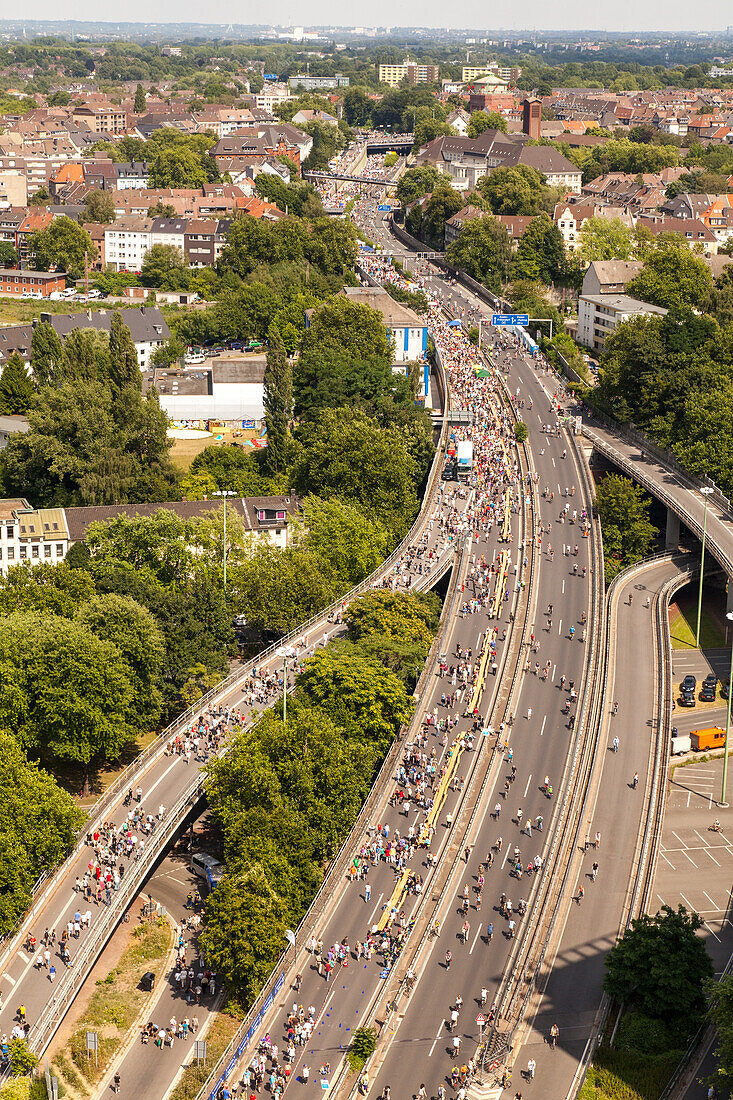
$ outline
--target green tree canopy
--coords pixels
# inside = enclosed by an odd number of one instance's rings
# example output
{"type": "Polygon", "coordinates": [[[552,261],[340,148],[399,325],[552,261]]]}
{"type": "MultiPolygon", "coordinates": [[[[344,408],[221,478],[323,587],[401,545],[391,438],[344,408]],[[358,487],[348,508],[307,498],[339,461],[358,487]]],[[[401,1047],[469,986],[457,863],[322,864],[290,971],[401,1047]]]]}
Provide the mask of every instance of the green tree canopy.
{"type": "Polygon", "coordinates": [[[596,216],[586,219],[581,228],[579,236],[581,257],[588,264],[594,261],[613,260],[631,260],[635,254],[635,249],[633,231],[618,218],[607,218],[596,216]]]}
{"type": "Polygon", "coordinates": [[[676,242],[667,247],[657,248],[648,255],[641,270],[627,286],[627,293],[633,297],[669,309],[675,307],[684,309],[702,306],[708,300],[713,284],[710,270],[702,258],[694,254],[684,242],[676,242]]]}
{"type": "Polygon", "coordinates": [[[45,272],[53,268],[65,272],[74,279],[79,278],[84,272],[86,252],[90,266],[96,256],[97,250],[88,232],[67,216],[55,217],[47,228],[33,232],[28,243],[29,252],[33,255],[36,268],[45,272]]]}
{"type": "Polygon", "coordinates": [[[113,193],[102,190],[93,190],[86,195],[83,219],[87,222],[108,224],[116,221],[116,214],[113,193]]]}
{"type": "Polygon", "coordinates": [[[150,247],[145,254],[140,272],[140,281],[146,286],[167,289],[179,289],[177,276],[181,275],[187,267],[186,261],[180,248],[170,244],[155,244],[150,247]]]}
{"type": "Polygon", "coordinates": [[[440,177],[438,170],[431,165],[427,164],[408,169],[399,179],[396,190],[396,195],[399,201],[405,206],[420,198],[434,189],[440,177]]]}
{"type": "Polygon", "coordinates": [[[565,266],[564,242],[558,228],[549,214],[542,212],[529,223],[521,237],[513,265],[513,277],[548,284],[553,282],[562,276],[565,266]]]}
{"type": "Polygon", "coordinates": [[[24,361],[18,352],[13,352],[3,367],[0,376],[0,413],[7,415],[21,414],[27,412],[33,398],[34,388],[32,379],[29,375],[24,361]]]}
{"type": "Polygon", "coordinates": [[[532,215],[538,213],[546,186],[545,177],[537,170],[524,165],[512,167],[497,167],[479,181],[478,189],[494,214],[532,215]]]}
{"type": "Polygon", "coordinates": [[[7,730],[0,730],[0,783],[4,792],[0,808],[0,848],[4,857],[0,861],[0,930],[6,934],[31,903],[31,888],[40,874],[60,863],[74,843],[76,830],[83,824],[84,814],[74,803],[72,797],[60,788],[52,776],[27,760],[17,740],[7,730]]]}
{"type": "Polygon", "coordinates": [[[658,532],[649,521],[650,501],[643,488],[630,479],[618,474],[609,474],[599,482],[596,492],[596,508],[602,523],[604,551],[606,559],[606,579],[610,580],[616,572],[644,558],[648,553],[658,532]]]}
{"type": "Polygon", "coordinates": [[[675,910],[665,904],[657,915],[644,914],[631,922],[631,926],[606,956],[606,974],[604,985],[606,992],[632,1008],[638,1008],[648,1017],[661,1020],[684,1040],[694,1033],[705,1011],[704,980],[712,977],[713,967],[704,942],[696,934],[703,924],[698,914],[688,912],[682,904],[675,910]]]}
{"type": "Polygon", "coordinates": [[[289,424],[293,410],[293,372],[278,331],[272,326],[269,334],[264,381],[264,396],[263,400],[267,431],[267,449],[265,457],[265,464],[268,471],[273,474],[284,471],[287,464],[287,457],[289,424]]]}
{"type": "Polygon", "coordinates": [[[446,257],[451,265],[465,271],[495,293],[500,293],[503,283],[508,277],[512,256],[511,241],[505,225],[489,215],[465,222],[458,238],[447,248],[446,257]]]}

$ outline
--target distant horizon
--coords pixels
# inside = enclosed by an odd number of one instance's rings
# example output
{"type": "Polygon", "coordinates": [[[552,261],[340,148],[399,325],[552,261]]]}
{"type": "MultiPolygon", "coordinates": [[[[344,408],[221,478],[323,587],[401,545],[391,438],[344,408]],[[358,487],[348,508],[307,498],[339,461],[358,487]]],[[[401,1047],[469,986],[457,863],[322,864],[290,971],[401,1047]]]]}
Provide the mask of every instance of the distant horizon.
{"type": "MultiPolygon", "coordinates": [[[[711,11],[702,29],[699,17],[691,19],[689,6],[673,0],[660,9],[665,27],[632,24],[622,17],[608,26],[609,9],[603,9],[605,26],[586,26],[571,23],[568,16],[575,8],[587,15],[586,4],[573,0],[562,9],[565,19],[554,27],[519,25],[490,27],[485,24],[445,27],[439,20],[395,25],[383,17],[394,13],[394,8],[383,0],[378,0],[370,6],[371,23],[343,22],[343,4],[335,5],[332,0],[321,0],[308,12],[312,16],[318,12],[318,19],[304,20],[293,14],[288,0],[275,0],[271,11],[281,21],[264,23],[250,23],[231,20],[231,10],[220,0],[213,0],[207,6],[213,17],[204,22],[194,17],[201,11],[191,0],[160,0],[155,18],[150,18],[150,5],[136,0],[127,5],[128,19],[102,19],[86,14],[87,0],[71,0],[73,15],[60,20],[50,0],[41,0],[34,8],[34,18],[1,18],[0,26],[4,28],[32,28],[42,25],[58,27],[60,34],[78,24],[103,34],[108,27],[140,28],[140,33],[159,28],[196,28],[216,30],[232,28],[263,34],[273,31],[283,33],[294,27],[312,31],[354,33],[357,28],[365,31],[388,28],[377,40],[387,40],[408,34],[431,33],[461,37],[465,35],[490,36],[554,36],[562,35],[603,37],[631,36],[667,38],[683,37],[700,39],[732,37],[733,11],[720,0],[712,0],[705,5],[711,11]],[[680,11],[680,25],[670,28],[670,12],[680,11]],[[339,21],[328,20],[326,12],[332,7],[338,9],[339,21]],[[138,9],[145,9],[147,19],[136,15],[138,9]],[[180,17],[190,9],[190,16],[180,17]],[[682,25],[688,19],[693,25],[682,25]]],[[[546,16],[546,7],[537,0],[531,0],[521,9],[523,18],[528,18],[533,10],[546,16]]],[[[423,20],[431,8],[443,14],[442,8],[433,0],[419,7],[423,20]]],[[[628,3],[612,13],[618,17],[632,6],[628,3]]],[[[399,14],[406,15],[404,5],[399,14]]],[[[649,19],[648,8],[644,14],[649,19]]]]}

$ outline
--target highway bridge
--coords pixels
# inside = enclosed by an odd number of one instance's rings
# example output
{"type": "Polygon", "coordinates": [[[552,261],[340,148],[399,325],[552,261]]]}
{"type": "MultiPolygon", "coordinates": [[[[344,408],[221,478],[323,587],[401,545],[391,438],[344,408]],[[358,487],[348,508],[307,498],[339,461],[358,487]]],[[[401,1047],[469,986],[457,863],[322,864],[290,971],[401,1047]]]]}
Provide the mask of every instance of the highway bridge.
{"type": "Polygon", "coordinates": [[[367,154],[371,154],[384,153],[393,151],[406,156],[411,150],[414,143],[414,135],[409,134],[404,137],[390,139],[390,138],[366,140],[366,147],[367,154]]]}
{"type": "Polygon", "coordinates": [[[351,175],[347,173],[338,173],[315,170],[305,170],[302,174],[304,179],[320,183],[334,181],[345,181],[360,184],[366,186],[378,186],[388,190],[396,188],[398,181],[377,177],[351,175]]]}

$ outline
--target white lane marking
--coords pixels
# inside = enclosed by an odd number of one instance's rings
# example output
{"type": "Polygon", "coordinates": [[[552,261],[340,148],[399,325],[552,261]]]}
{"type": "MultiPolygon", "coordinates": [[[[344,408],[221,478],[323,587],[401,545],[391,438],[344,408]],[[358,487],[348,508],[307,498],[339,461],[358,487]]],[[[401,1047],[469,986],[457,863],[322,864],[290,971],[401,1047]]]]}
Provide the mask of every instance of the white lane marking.
{"type": "Polygon", "coordinates": [[[526,798],[530,783],[532,778],[532,774],[530,772],[530,775],[527,781],[527,785],[526,785],[524,793],[523,798],[526,798]]]}
{"type": "Polygon", "coordinates": [[[481,932],[481,926],[480,924],[477,931],[471,947],[469,951],[469,955],[473,953],[474,948],[481,932]]]}
{"type": "Polygon", "coordinates": [[[445,1025],[445,1021],[442,1021],[437,1033],[434,1041],[428,1053],[428,1057],[432,1056],[432,1054],[439,1039],[440,1039],[443,1029],[445,1025]]]}
{"type": "Polygon", "coordinates": [[[560,619],[558,627],[558,635],[560,636],[562,633],[562,619],[560,619]]]}
{"type": "Polygon", "coordinates": [[[667,857],[664,852],[660,852],[659,854],[663,857],[673,871],[677,869],[675,867],[667,857]]]}
{"type": "Polygon", "coordinates": [[[682,850],[681,854],[685,856],[693,866],[697,869],[698,866],[687,853],[685,850],[682,850]]]}
{"type": "Polygon", "coordinates": [[[1,976],[6,980],[9,981],[13,987],[16,983],[16,979],[14,979],[9,973],[5,973],[1,976]]]}
{"type": "Polygon", "coordinates": [[[23,951],[19,950],[17,954],[18,954],[18,956],[23,962],[27,964],[29,961],[28,957],[25,955],[23,951]]]}
{"type": "Polygon", "coordinates": [[[716,865],[720,867],[722,865],[715,858],[712,854],[708,848],[703,849],[703,850],[716,865]]]}
{"type": "Polygon", "coordinates": [[[703,892],[713,906],[715,911],[721,911],[721,909],[705,890],[703,892]]]}
{"type": "Polygon", "coordinates": [[[686,904],[691,912],[697,911],[690,901],[685,896],[685,895],[680,892],[680,896],[686,904]]]}
{"type": "Polygon", "coordinates": [[[368,921],[368,925],[371,926],[373,922],[373,919],[380,904],[385,894],[381,893],[370,916],[368,921]]]}
{"type": "Polygon", "coordinates": [[[564,594],[565,590],[565,579],[563,579],[562,584],[562,594],[564,594]]]}
{"type": "Polygon", "coordinates": [[[682,849],[684,849],[688,847],[688,846],[676,832],[672,831],[673,834],[678,840],[682,846],[682,849]]]}
{"type": "Polygon", "coordinates": [[[169,766],[153,785],[144,795],[144,799],[148,799],[159,785],[165,778],[172,769],[182,759],[178,756],[169,766]]]}
{"type": "Polygon", "coordinates": [[[540,736],[543,736],[545,726],[547,719],[547,715],[545,715],[543,719],[542,725],[541,727],[540,736]]]}

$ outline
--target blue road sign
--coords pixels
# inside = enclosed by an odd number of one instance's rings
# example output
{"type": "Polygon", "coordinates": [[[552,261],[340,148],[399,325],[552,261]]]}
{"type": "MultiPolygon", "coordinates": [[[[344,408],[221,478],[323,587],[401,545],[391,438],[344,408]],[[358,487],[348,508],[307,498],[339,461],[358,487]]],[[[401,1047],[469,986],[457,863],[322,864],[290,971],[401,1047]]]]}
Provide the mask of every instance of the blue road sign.
{"type": "Polygon", "coordinates": [[[391,204],[381,204],[376,208],[381,212],[391,212],[391,204]]]}
{"type": "Polygon", "coordinates": [[[529,322],[529,315],[492,314],[492,326],[527,326],[529,322]]]}

